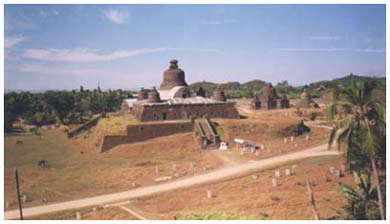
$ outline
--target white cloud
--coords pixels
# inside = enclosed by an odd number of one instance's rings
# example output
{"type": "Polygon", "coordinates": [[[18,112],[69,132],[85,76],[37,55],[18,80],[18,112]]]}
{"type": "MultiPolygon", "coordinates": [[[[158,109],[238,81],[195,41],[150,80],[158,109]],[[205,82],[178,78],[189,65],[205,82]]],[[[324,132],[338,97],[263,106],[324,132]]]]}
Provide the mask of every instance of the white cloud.
{"type": "Polygon", "coordinates": [[[386,53],[386,49],[356,49],[355,51],[359,52],[370,53],[386,53]]]}
{"type": "Polygon", "coordinates": [[[59,14],[59,12],[55,9],[51,9],[53,10],[40,10],[37,15],[40,17],[45,18],[51,16],[58,16],[59,14]]]}
{"type": "Polygon", "coordinates": [[[386,50],[384,49],[356,49],[338,48],[281,48],[277,49],[280,51],[291,52],[351,52],[370,53],[386,53],[386,50]]]}
{"type": "Polygon", "coordinates": [[[336,41],[341,39],[341,37],[339,36],[310,36],[309,39],[314,40],[330,41],[336,41]]]}
{"type": "Polygon", "coordinates": [[[113,22],[117,24],[124,24],[128,23],[128,17],[129,17],[128,13],[117,10],[111,10],[113,9],[106,11],[105,10],[104,14],[106,18],[113,22]]]}
{"type": "Polygon", "coordinates": [[[236,21],[231,19],[226,19],[224,20],[203,20],[199,21],[199,24],[206,25],[218,25],[230,23],[234,23],[236,21]]]}
{"type": "Polygon", "coordinates": [[[109,53],[101,53],[97,50],[77,49],[29,49],[24,51],[23,56],[24,57],[32,59],[51,61],[72,62],[82,62],[84,63],[89,62],[93,62],[110,61],[119,59],[124,58],[153,53],[160,52],[168,50],[168,48],[155,48],[151,49],[145,48],[144,49],[116,51],[109,53]]]}
{"type": "Polygon", "coordinates": [[[340,40],[343,39],[339,36],[312,36],[310,37],[309,38],[309,39],[313,40],[317,40],[332,41],[340,40]]]}
{"type": "Polygon", "coordinates": [[[96,69],[76,68],[72,68],[64,66],[51,66],[39,64],[23,64],[25,65],[18,66],[16,69],[20,71],[27,72],[35,73],[48,74],[55,74],[76,75],[87,75],[92,74],[96,75],[101,74],[108,74],[104,71],[96,69]]]}
{"type": "Polygon", "coordinates": [[[341,48],[280,48],[277,50],[281,51],[292,52],[333,52],[344,51],[347,49],[341,48]]]}
{"type": "Polygon", "coordinates": [[[4,42],[4,47],[7,48],[11,48],[17,45],[26,40],[28,39],[25,36],[21,35],[14,35],[12,36],[5,37],[4,42]]]}
{"type": "Polygon", "coordinates": [[[111,61],[119,59],[149,54],[161,52],[165,51],[178,50],[212,52],[217,52],[217,49],[199,48],[170,48],[165,47],[161,48],[146,48],[133,50],[129,50],[115,51],[108,53],[102,53],[98,50],[78,49],[31,49],[25,50],[22,54],[23,57],[31,59],[49,61],[68,62],[72,62],[87,63],[94,62],[111,61]]]}

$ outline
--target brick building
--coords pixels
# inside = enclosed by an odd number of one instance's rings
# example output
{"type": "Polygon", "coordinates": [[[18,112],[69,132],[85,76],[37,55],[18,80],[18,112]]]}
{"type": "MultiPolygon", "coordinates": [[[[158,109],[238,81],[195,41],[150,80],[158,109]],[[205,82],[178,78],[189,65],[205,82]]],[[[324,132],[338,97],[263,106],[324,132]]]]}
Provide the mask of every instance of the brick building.
{"type": "Polygon", "coordinates": [[[227,102],[223,91],[218,88],[214,91],[213,98],[207,98],[197,90],[197,93],[188,86],[185,80],[185,72],[178,68],[178,60],[171,60],[169,68],[163,73],[163,81],[158,90],[154,87],[147,95],[141,90],[138,95],[138,100],[130,103],[128,100],[123,102],[122,106],[123,112],[130,111],[138,120],[143,121],[172,120],[188,119],[206,116],[213,118],[239,118],[239,115],[235,107],[235,103],[231,102],[227,102]]]}
{"type": "Polygon", "coordinates": [[[290,107],[289,102],[286,95],[283,95],[281,99],[277,94],[276,89],[271,85],[273,84],[269,83],[262,88],[262,93],[260,97],[255,94],[253,98],[251,103],[252,109],[256,110],[260,110],[260,109],[264,110],[279,109],[285,109],[290,107]]]}

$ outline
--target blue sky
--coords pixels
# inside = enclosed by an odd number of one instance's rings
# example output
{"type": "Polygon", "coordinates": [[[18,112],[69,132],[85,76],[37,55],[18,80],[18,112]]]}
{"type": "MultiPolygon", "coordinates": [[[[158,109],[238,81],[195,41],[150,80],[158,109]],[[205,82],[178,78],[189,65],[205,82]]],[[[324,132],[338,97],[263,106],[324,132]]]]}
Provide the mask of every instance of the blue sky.
{"type": "Polygon", "coordinates": [[[343,76],[350,73],[373,76],[386,76],[386,14],[385,5],[5,5],[5,89],[22,89],[26,90],[51,89],[75,89],[82,85],[86,88],[95,88],[98,82],[103,89],[113,88],[132,89],[143,87],[158,86],[162,79],[162,73],[168,66],[170,59],[175,58],[179,60],[179,65],[186,73],[186,78],[189,83],[205,80],[216,82],[236,81],[243,82],[258,79],[275,83],[285,80],[294,85],[300,85],[315,81],[330,79],[343,76]]]}

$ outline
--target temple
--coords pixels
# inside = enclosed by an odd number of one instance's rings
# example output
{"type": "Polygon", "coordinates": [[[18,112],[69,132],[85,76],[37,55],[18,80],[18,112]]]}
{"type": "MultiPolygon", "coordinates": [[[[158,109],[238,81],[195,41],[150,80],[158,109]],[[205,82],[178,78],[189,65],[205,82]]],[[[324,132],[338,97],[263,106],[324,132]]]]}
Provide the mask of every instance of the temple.
{"type": "Polygon", "coordinates": [[[188,86],[185,80],[185,72],[178,67],[178,60],[171,60],[169,68],[163,73],[163,81],[157,90],[154,86],[150,91],[146,92],[143,88],[138,93],[138,99],[127,99],[122,102],[122,111],[125,113],[132,113],[138,120],[143,121],[174,120],[197,118],[206,116],[212,118],[240,118],[234,102],[227,102],[224,92],[218,86],[215,91],[212,98],[206,98],[203,89],[198,89],[196,92],[188,86]]]}
{"type": "Polygon", "coordinates": [[[304,88],[300,96],[300,99],[298,103],[297,102],[297,107],[302,108],[319,108],[318,104],[313,100],[310,94],[306,88],[304,88]]]}
{"type": "Polygon", "coordinates": [[[279,109],[285,109],[290,107],[289,100],[288,100],[286,95],[284,95],[280,98],[277,94],[276,89],[273,87],[271,83],[269,83],[262,88],[262,93],[260,97],[259,96],[255,94],[253,98],[251,103],[252,109],[256,110],[260,110],[260,109],[264,110],[279,109]]]}

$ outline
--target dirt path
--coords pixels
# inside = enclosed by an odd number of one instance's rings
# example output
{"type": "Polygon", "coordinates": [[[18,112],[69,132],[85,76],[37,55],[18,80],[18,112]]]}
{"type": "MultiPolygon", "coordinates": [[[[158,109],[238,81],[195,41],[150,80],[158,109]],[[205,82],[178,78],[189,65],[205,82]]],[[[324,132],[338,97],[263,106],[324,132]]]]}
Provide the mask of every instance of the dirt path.
{"type": "MultiPolygon", "coordinates": [[[[49,213],[98,205],[131,199],[168,191],[180,188],[193,187],[191,186],[202,184],[220,181],[220,180],[248,174],[252,172],[277,166],[289,162],[311,157],[333,155],[339,155],[340,153],[335,150],[327,150],[327,144],[296,152],[291,153],[243,164],[225,167],[211,172],[174,181],[152,186],[144,187],[132,190],[76,200],[46,205],[27,208],[23,209],[24,218],[49,213]]],[[[19,217],[18,210],[13,210],[4,212],[4,219],[16,219],[19,217]]]]}

